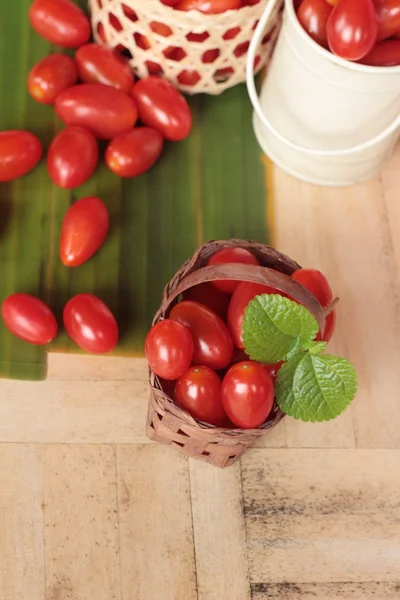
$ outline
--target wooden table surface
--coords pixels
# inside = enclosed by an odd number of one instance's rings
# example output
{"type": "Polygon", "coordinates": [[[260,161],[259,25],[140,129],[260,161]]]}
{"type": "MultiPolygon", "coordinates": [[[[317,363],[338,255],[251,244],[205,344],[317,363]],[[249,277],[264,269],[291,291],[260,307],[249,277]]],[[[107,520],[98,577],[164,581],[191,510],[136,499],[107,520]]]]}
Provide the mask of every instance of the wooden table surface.
{"type": "Polygon", "coordinates": [[[379,178],[349,189],[322,189],[299,182],[275,169],[270,170],[270,182],[274,189],[274,244],[303,264],[324,270],[341,299],[338,331],[331,350],[348,357],[357,367],[361,384],[355,404],[341,417],[331,424],[304,424],[287,418],[234,466],[223,471],[184,457],[170,449],[148,443],[144,430],[148,390],[144,360],[50,355],[49,380],[43,383],[0,381],[0,600],[400,600],[400,252],[399,149],[379,178]]]}

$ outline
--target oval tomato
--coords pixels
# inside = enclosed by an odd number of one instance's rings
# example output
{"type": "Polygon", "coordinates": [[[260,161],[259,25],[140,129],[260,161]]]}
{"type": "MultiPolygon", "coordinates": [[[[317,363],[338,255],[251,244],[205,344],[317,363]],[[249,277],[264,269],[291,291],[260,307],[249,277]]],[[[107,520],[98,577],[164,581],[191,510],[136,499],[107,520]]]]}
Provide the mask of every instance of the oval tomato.
{"type": "Polygon", "coordinates": [[[325,0],[303,0],[297,12],[298,19],[303,28],[316,43],[328,49],[327,30],[326,32],[327,22],[333,7],[325,0]]]}
{"type": "Polygon", "coordinates": [[[47,158],[48,171],[53,182],[60,187],[66,189],[71,189],[79,186],[83,184],[92,176],[96,169],[98,158],[98,147],[96,139],[91,132],[81,127],[71,126],[62,131],[55,137],[50,146],[47,158]]]}
{"type": "Polygon", "coordinates": [[[31,70],[28,77],[28,90],[31,96],[38,102],[45,104],[53,104],[58,94],[64,90],[76,84],[78,77],[76,65],[74,60],[68,56],[63,54],[51,54],[35,65],[31,70]]]}
{"type": "Polygon", "coordinates": [[[167,139],[173,141],[178,141],[184,139],[189,135],[192,125],[192,117],[189,106],[181,93],[170,83],[166,80],[155,76],[150,76],[139,81],[133,88],[133,96],[136,101],[139,113],[139,117],[144,124],[157,130],[167,139]]]}
{"type": "Polygon", "coordinates": [[[153,326],[147,334],[145,342],[145,355],[150,367],[156,375],[166,380],[175,380],[182,376],[188,369],[192,360],[194,348],[193,340],[189,329],[180,323],[170,319],[164,319],[153,326]]]}
{"type": "Polygon", "coordinates": [[[76,48],[86,43],[90,37],[91,33],[91,29],[89,21],[84,12],[74,3],[69,0],[34,0],[29,9],[29,16],[31,24],[37,33],[53,44],[67,48],[76,48]]]}
{"type": "Polygon", "coordinates": [[[396,39],[391,39],[376,43],[374,47],[364,58],[359,61],[361,64],[373,66],[395,66],[400,65],[400,40],[396,39]]]}
{"type": "Polygon", "coordinates": [[[284,360],[280,362],[275,364],[267,364],[263,365],[264,369],[266,369],[270,376],[274,385],[276,381],[278,373],[279,370],[284,363],[284,360]]]}
{"type": "Polygon", "coordinates": [[[333,310],[326,316],[325,323],[324,333],[322,337],[320,330],[316,337],[316,341],[325,341],[327,344],[331,340],[335,331],[337,322],[337,315],[336,310],[333,310]]]}
{"type": "Polygon", "coordinates": [[[248,282],[240,282],[233,294],[228,309],[227,324],[229,329],[235,346],[240,349],[244,349],[242,333],[244,313],[250,301],[254,299],[256,296],[264,294],[277,294],[284,295],[270,286],[248,282]]]}
{"type": "Polygon", "coordinates": [[[80,80],[86,83],[100,83],[130,93],[134,82],[133,74],[129,63],[120,55],[116,52],[106,47],[95,43],[91,43],[81,47],[77,52],[75,56],[80,80]]]}
{"type": "Polygon", "coordinates": [[[373,47],[376,41],[378,32],[378,20],[372,0],[340,0],[334,7],[328,20],[327,27],[327,35],[329,47],[333,53],[345,59],[353,61],[357,61],[363,58],[373,47]]]}
{"type": "Polygon", "coordinates": [[[223,369],[230,363],[233,353],[233,345],[228,328],[222,320],[211,310],[205,306],[196,302],[184,300],[173,307],[170,315],[170,319],[178,321],[190,329],[194,343],[193,364],[207,366],[215,370],[223,369]]]}
{"type": "Polygon", "coordinates": [[[101,139],[111,139],[131,129],[137,121],[137,110],[134,100],[121,91],[101,84],[83,84],[67,89],[56,97],[55,108],[58,115],[66,124],[86,127],[97,137],[101,139]]]}
{"type": "MultiPolygon", "coordinates": [[[[237,247],[231,248],[223,248],[214,253],[210,258],[207,265],[212,265],[232,263],[237,263],[258,265],[260,264],[257,258],[249,251],[243,248],[237,247]]],[[[213,285],[218,289],[228,294],[232,294],[240,283],[240,281],[228,280],[222,280],[220,281],[212,281],[213,285]]]]}
{"type": "Polygon", "coordinates": [[[11,130],[0,132],[0,182],[7,182],[13,180],[26,174],[34,168],[42,157],[42,147],[38,138],[29,132],[21,130],[11,130]]]}
{"type": "Polygon", "coordinates": [[[18,293],[10,296],[5,299],[2,305],[2,317],[5,325],[15,336],[27,342],[37,345],[44,345],[49,343],[56,337],[58,328],[56,320],[50,308],[43,302],[39,299],[29,294],[18,293]]]}
{"type": "Polygon", "coordinates": [[[243,429],[258,428],[265,422],[272,409],[274,401],[274,388],[271,376],[265,368],[261,364],[250,361],[234,364],[225,376],[222,385],[222,403],[225,411],[232,423],[243,429]]]}
{"type": "Polygon", "coordinates": [[[174,397],[177,404],[187,411],[194,419],[219,427],[223,427],[227,425],[228,419],[222,406],[221,393],[222,383],[217,374],[210,368],[203,366],[193,366],[178,381],[176,384],[174,397]]]}
{"type": "Polygon", "coordinates": [[[74,297],[66,304],[63,314],[63,320],[66,331],[71,339],[81,348],[87,352],[99,354],[107,353],[114,349],[118,342],[118,327],[115,319],[112,313],[103,301],[91,294],[79,294],[74,297]]]}
{"type": "Polygon", "coordinates": [[[117,175],[126,178],[139,176],[149,170],[157,161],[162,151],[163,145],[163,138],[161,134],[154,129],[147,127],[138,127],[117,137],[110,142],[106,152],[106,162],[111,171],[117,175]]]}
{"type": "Polygon", "coordinates": [[[206,306],[218,315],[222,320],[226,319],[230,297],[216,288],[211,283],[207,282],[190,288],[183,293],[183,299],[195,301],[206,306]]]}
{"type": "Polygon", "coordinates": [[[241,8],[241,0],[181,0],[175,5],[175,9],[183,11],[196,10],[208,14],[216,14],[225,12],[229,10],[236,10],[241,8]]]}
{"type": "Polygon", "coordinates": [[[181,0],[161,0],[161,2],[165,5],[170,6],[174,6],[181,0]]]}
{"type": "Polygon", "coordinates": [[[325,308],[333,301],[334,297],[332,290],[326,278],[322,272],[316,269],[310,268],[302,268],[295,271],[291,276],[291,278],[298,282],[315,296],[323,308],[325,308]]]}
{"type": "Polygon", "coordinates": [[[378,41],[381,41],[393,36],[400,36],[400,4],[399,0],[374,0],[375,7],[378,18],[378,41]]]}
{"type": "Polygon", "coordinates": [[[76,267],[82,265],[97,252],[104,242],[108,232],[109,226],[109,218],[107,210],[103,202],[98,197],[87,197],[79,200],[69,208],[64,218],[62,225],[60,244],[60,258],[62,263],[68,267],[76,267]]]}

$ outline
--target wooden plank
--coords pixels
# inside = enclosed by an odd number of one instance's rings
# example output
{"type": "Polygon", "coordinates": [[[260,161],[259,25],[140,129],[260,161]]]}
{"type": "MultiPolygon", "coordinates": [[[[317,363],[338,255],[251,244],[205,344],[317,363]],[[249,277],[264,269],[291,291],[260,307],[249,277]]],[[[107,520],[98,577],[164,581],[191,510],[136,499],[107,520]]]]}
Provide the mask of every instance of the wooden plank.
{"type": "Polygon", "coordinates": [[[120,524],[121,569],[123,574],[122,587],[122,600],[197,600],[195,565],[188,462],[186,458],[169,448],[153,445],[151,446],[121,446],[117,447],[118,469],[118,489],[120,524]]]}
{"type": "Polygon", "coordinates": [[[36,447],[29,445],[0,445],[0,452],[0,598],[6,600],[43,600],[45,596],[43,506],[43,477],[41,457],[41,451],[36,447]]]}
{"type": "Polygon", "coordinates": [[[254,445],[254,447],[275,448],[279,448],[286,447],[287,443],[286,432],[286,425],[287,419],[282,419],[273,429],[269,431],[257,441],[254,445]]]}
{"type": "Polygon", "coordinates": [[[243,488],[250,575],[252,584],[292,583],[391,582],[396,581],[400,560],[400,479],[399,468],[400,452],[396,450],[275,450],[264,451],[257,449],[248,451],[242,459],[243,488]]]}
{"type": "Polygon", "coordinates": [[[50,353],[48,356],[48,374],[47,379],[56,380],[81,380],[136,381],[148,382],[148,369],[147,364],[144,358],[84,355],[78,355],[58,353],[50,353]]]}
{"type": "Polygon", "coordinates": [[[190,459],[190,473],[193,519],[199,600],[250,600],[250,587],[247,560],[246,537],[243,510],[240,464],[237,463],[229,469],[219,470],[205,463],[190,459]]]}
{"type": "Polygon", "coordinates": [[[254,584],[252,587],[252,600],[397,600],[400,596],[400,583],[396,582],[338,583],[306,583],[304,584],[284,582],[279,584],[254,584]]]}
{"type": "Polygon", "coordinates": [[[92,597],[98,600],[120,600],[121,596],[116,475],[114,449],[110,446],[70,446],[57,445],[46,447],[45,508],[46,578],[46,600],[87,600],[92,597]]]}

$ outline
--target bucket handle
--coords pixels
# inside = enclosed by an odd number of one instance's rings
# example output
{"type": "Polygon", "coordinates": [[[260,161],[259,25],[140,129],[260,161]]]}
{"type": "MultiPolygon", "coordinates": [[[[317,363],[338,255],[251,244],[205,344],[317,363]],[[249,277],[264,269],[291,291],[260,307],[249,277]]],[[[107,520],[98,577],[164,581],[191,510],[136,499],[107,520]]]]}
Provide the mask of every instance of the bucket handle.
{"type": "Polygon", "coordinates": [[[267,24],[272,14],[277,7],[279,0],[269,0],[266,8],[256,28],[249,47],[246,68],[246,80],[248,93],[254,109],[257,115],[266,128],[278,138],[283,143],[292,149],[308,155],[321,157],[328,156],[342,156],[365,150],[383,140],[394,132],[400,125],[400,115],[382,132],[371,139],[352,147],[343,149],[331,149],[327,150],[313,149],[299,145],[288,139],[278,131],[268,119],[261,107],[254,80],[254,63],[257,51],[260,45],[267,24]]]}

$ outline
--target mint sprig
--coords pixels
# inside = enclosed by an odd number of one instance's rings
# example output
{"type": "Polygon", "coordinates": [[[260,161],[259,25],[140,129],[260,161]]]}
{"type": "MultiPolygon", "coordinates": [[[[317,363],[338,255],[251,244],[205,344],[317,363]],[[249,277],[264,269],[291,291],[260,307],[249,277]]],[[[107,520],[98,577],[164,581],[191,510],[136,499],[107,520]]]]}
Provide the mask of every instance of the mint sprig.
{"type": "Polygon", "coordinates": [[[254,360],[266,364],[288,361],[279,369],[275,389],[276,401],[282,411],[293,418],[308,422],[319,422],[332,420],[338,416],[347,408],[354,398],[357,390],[357,375],[353,366],[344,358],[321,354],[326,348],[327,343],[314,341],[319,329],[316,320],[306,308],[282,296],[264,294],[253,299],[246,308],[243,323],[243,336],[246,353],[254,360]]]}

